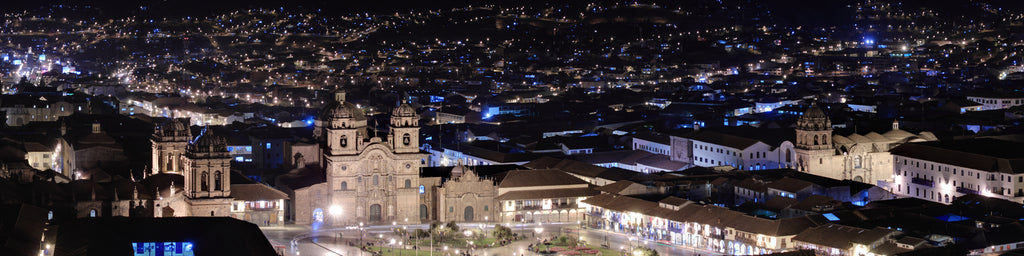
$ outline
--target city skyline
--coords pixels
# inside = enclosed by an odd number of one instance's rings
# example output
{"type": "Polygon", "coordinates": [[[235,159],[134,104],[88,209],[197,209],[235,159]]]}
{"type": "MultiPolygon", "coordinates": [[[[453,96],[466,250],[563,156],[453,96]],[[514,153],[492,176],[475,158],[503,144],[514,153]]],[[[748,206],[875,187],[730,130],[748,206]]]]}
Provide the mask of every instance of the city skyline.
{"type": "Polygon", "coordinates": [[[745,0],[548,2],[430,1],[367,2],[267,1],[184,1],[58,1],[20,2],[0,7],[0,214],[1,255],[131,254],[136,255],[375,255],[507,255],[990,255],[1019,253],[1024,239],[1024,124],[1024,4],[1012,1],[749,1],[745,0]]]}

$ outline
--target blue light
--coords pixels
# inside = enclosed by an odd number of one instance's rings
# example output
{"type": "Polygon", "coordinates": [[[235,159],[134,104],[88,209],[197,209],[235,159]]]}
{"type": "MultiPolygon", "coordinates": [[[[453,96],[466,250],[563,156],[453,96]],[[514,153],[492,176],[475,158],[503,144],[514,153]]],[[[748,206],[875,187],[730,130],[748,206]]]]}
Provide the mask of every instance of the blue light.
{"type": "Polygon", "coordinates": [[[830,221],[836,221],[841,220],[838,217],[831,213],[827,213],[822,215],[827,218],[830,221]]]}

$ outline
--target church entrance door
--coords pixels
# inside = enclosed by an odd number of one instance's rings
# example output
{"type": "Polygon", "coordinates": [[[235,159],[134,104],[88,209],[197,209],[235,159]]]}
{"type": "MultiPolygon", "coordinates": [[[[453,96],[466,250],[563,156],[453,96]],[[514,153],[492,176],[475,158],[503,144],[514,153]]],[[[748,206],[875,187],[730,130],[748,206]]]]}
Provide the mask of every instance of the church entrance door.
{"type": "Polygon", "coordinates": [[[471,206],[467,206],[464,211],[464,221],[469,222],[473,221],[474,216],[473,209],[471,206]]]}
{"type": "Polygon", "coordinates": [[[381,205],[377,204],[374,204],[370,206],[369,220],[371,222],[379,222],[382,220],[381,217],[381,205]]]}

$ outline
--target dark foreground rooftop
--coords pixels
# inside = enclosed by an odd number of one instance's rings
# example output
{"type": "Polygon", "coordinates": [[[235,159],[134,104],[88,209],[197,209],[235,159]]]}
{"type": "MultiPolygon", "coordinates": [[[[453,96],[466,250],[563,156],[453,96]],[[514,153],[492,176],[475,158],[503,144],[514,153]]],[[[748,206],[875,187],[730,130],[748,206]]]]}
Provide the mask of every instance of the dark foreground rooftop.
{"type": "Polygon", "coordinates": [[[195,255],[277,255],[274,249],[257,225],[227,217],[143,218],[112,217],[114,218],[89,218],[79,219],[71,223],[59,225],[54,255],[134,255],[133,243],[158,242],[190,242],[195,255]]]}

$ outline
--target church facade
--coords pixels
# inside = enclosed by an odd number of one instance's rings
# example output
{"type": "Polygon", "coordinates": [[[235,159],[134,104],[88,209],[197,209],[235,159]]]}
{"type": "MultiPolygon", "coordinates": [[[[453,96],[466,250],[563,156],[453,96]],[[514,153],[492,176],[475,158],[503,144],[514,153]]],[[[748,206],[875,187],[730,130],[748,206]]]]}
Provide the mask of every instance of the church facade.
{"type": "Polygon", "coordinates": [[[872,132],[862,135],[856,133],[845,136],[833,135],[831,121],[818,106],[812,105],[797,122],[795,150],[797,160],[796,165],[797,170],[839,180],[847,179],[885,187],[893,181],[893,157],[889,151],[897,146],[910,142],[934,141],[938,139],[928,131],[915,134],[900,129],[898,121],[894,121],[891,130],[882,134],[872,132]]]}
{"type": "Polygon", "coordinates": [[[418,116],[411,106],[403,104],[392,111],[388,136],[377,136],[375,131],[368,128],[366,115],[353,104],[345,101],[345,92],[337,91],[332,102],[325,106],[316,123],[314,134],[322,148],[322,162],[326,177],[326,182],[295,190],[295,218],[297,224],[328,223],[335,225],[351,225],[359,223],[418,223],[423,210],[420,204],[421,189],[419,171],[427,156],[419,151],[419,131],[418,116]]]}

